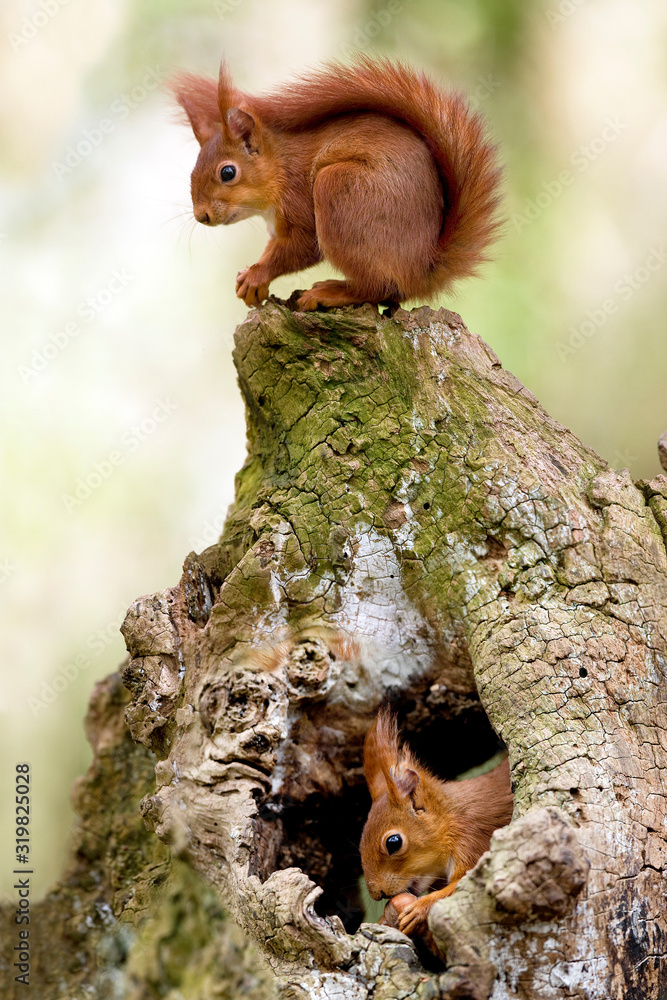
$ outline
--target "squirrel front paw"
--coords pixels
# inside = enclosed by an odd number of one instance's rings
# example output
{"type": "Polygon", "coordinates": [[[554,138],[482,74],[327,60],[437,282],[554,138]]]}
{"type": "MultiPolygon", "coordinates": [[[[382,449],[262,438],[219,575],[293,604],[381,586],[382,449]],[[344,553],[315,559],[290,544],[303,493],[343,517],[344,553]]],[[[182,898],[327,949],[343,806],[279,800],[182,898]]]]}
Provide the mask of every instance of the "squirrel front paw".
{"type": "Polygon", "coordinates": [[[407,935],[412,936],[419,934],[422,935],[428,931],[428,915],[432,901],[426,896],[412,901],[408,901],[406,905],[399,910],[398,925],[398,929],[407,935]]]}
{"type": "Polygon", "coordinates": [[[236,279],[236,295],[243,300],[248,307],[259,306],[268,296],[268,291],[270,280],[263,267],[259,264],[254,264],[239,272],[236,279]]]}
{"type": "Polygon", "coordinates": [[[455,881],[443,888],[411,901],[407,901],[407,906],[402,901],[404,896],[394,897],[393,901],[399,914],[398,921],[398,928],[404,933],[411,936],[418,934],[424,935],[428,933],[428,915],[433,904],[437,901],[451,896],[456,890],[459,880],[458,876],[455,881]]]}

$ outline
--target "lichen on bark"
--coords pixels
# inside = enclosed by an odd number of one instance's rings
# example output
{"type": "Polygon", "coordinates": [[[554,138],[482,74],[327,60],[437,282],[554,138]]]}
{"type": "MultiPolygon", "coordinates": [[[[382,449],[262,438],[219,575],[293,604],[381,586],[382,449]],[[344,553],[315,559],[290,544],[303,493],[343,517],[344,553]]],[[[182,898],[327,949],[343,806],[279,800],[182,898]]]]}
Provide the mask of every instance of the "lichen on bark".
{"type": "Polygon", "coordinates": [[[169,850],[146,829],[138,809],[142,797],[154,786],[155,757],[143,746],[132,741],[123,718],[130,698],[117,673],[95,686],[86,720],[86,732],[94,752],[93,763],[73,789],[73,803],[79,819],[72,837],[68,867],[60,882],[40,901],[32,902],[30,916],[30,967],[28,987],[15,981],[13,946],[18,942],[14,905],[0,908],[0,995],[8,1000],[31,996],[44,1000],[191,1000],[235,1000],[241,994],[257,1000],[273,1000],[275,987],[264,963],[225,912],[218,895],[182,861],[171,858],[169,850]]]}
{"type": "Polygon", "coordinates": [[[555,422],[454,313],[424,309],[384,316],[367,307],[304,316],[273,300],[237,330],[235,360],[247,408],[249,457],[238,476],[236,497],[219,544],[188,558],[180,586],[136,605],[125,628],[132,660],[124,676],[135,692],[132,730],[159,754],[156,793],[145,802],[145,813],[159,837],[173,844],[221,895],[275,970],[286,996],[365,996],[411,996],[657,998],[667,987],[664,919],[661,914],[666,826],[664,807],[667,562],[664,533],[665,477],[636,486],[555,422]],[[360,765],[363,734],[386,696],[396,700],[409,736],[455,772],[474,760],[473,740],[488,741],[483,712],[510,752],[516,817],[457,892],[431,910],[431,932],[443,955],[444,969],[427,971],[396,931],[360,923],[353,896],[343,889],[359,875],[358,859],[337,845],[335,807],[340,838],[356,836],[366,808],[360,765]],[[154,627],[145,620],[159,606],[154,627]]]}
{"type": "MultiPolygon", "coordinates": [[[[665,675],[667,630],[667,477],[635,485],[555,422],[454,312],[421,309],[382,316],[370,306],[307,315],[272,299],[237,330],[234,356],[247,409],[248,453],[220,543],[187,558],[179,585],[134,603],[123,628],[131,658],[122,675],[132,697],[125,717],[134,738],[155,756],[155,791],[146,789],[141,808],[145,821],[200,886],[207,885],[269,964],[284,998],[420,998],[657,1000],[666,993],[664,877],[667,856],[665,675]],[[360,765],[364,734],[383,699],[393,699],[409,742],[444,777],[452,777],[494,753],[500,738],[508,748],[515,793],[515,816],[454,894],[431,910],[430,934],[442,957],[439,967],[394,928],[363,923],[357,887],[360,870],[356,841],[369,804],[360,765]]],[[[205,960],[196,952],[184,959],[193,974],[205,960]]]]}

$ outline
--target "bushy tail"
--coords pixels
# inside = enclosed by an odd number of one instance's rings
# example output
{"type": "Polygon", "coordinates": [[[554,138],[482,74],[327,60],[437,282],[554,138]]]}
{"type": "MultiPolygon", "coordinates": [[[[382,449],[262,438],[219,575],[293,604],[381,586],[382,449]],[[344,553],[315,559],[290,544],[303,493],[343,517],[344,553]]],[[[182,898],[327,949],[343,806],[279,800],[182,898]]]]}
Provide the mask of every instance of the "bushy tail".
{"type": "Polygon", "coordinates": [[[390,62],[363,57],[351,66],[334,63],[282,87],[272,94],[246,99],[258,116],[270,126],[288,131],[302,130],[339,114],[364,111],[384,114],[404,122],[422,137],[436,162],[443,188],[445,209],[435,262],[436,284],[443,288],[455,280],[471,275],[486,258],[486,250],[497,234],[499,223],[496,217],[500,173],[495,146],[487,139],[482,118],[470,110],[464,97],[457,93],[445,93],[424,74],[390,62]]]}

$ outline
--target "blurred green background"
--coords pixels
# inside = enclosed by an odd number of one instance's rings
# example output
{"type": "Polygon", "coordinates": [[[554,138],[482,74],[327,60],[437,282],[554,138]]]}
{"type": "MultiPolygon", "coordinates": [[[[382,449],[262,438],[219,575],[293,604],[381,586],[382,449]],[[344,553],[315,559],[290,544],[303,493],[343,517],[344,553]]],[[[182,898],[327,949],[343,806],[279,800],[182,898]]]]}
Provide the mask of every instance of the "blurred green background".
{"type": "MultiPolygon", "coordinates": [[[[400,56],[469,93],[490,122],[505,161],[505,233],[492,264],[446,300],[554,414],[617,468],[628,467],[635,478],[658,474],[656,439],[667,426],[665,341],[667,184],[667,8],[662,0],[380,0],[375,4],[354,0],[6,0],[0,12],[0,253],[2,280],[2,532],[0,542],[0,618],[2,643],[1,892],[12,886],[11,799],[15,762],[31,761],[34,778],[33,854],[36,890],[45,890],[61,870],[70,823],[69,787],[90,761],[81,722],[94,681],[117,667],[125,652],[117,627],[133,598],[177,583],[184,555],[216,540],[245,451],[243,414],[231,359],[232,332],[247,310],[234,296],[234,274],[259,256],[267,235],[258,219],[213,232],[196,225],[189,212],[189,176],[198,147],[179,124],[161,83],[177,67],[213,74],[224,51],[241,88],[258,91],[328,57],[350,58],[354,51],[400,56]]],[[[327,272],[323,266],[305,277],[280,279],[271,290],[283,295],[327,272]]]]}

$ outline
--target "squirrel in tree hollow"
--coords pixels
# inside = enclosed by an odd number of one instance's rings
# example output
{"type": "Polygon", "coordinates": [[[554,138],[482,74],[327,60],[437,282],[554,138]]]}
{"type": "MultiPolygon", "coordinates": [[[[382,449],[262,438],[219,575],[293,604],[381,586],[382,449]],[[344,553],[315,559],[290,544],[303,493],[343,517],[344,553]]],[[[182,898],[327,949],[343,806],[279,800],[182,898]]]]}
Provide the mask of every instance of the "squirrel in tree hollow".
{"type": "Polygon", "coordinates": [[[345,280],[320,281],[298,299],[300,309],[430,298],[456,280],[474,273],[498,227],[495,217],[500,172],[494,147],[486,138],[482,122],[458,93],[445,93],[425,75],[384,60],[361,59],[351,66],[332,63],[265,96],[249,96],[236,89],[223,62],[218,81],[182,73],[171,83],[177,101],[185,111],[201,148],[191,179],[194,218],[206,225],[228,225],[257,214],[265,217],[271,237],[258,262],[237,274],[236,293],[250,307],[266,299],[270,282],[278,276],[308,268],[324,258],[345,275],[345,280]]]}
{"type": "Polygon", "coordinates": [[[473,778],[446,782],[437,778],[418,762],[409,749],[400,745],[396,720],[388,709],[383,708],[367,733],[364,749],[364,771],[373,802],[362,834],[360,848],[363,872],[372,899],[390,897],[399,913],[398,928],[408,935],[427,932],[428,914],[433,903],[452,894],[463,876],[489,848],[492,832],[510,822],[513,808],[508,759],[504,760],[491,771],[473,778]],[[402,895],[411,892],[417,895],[433,888],[434,884],[442,886],[418,899],[402,895]]]}

